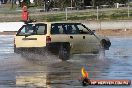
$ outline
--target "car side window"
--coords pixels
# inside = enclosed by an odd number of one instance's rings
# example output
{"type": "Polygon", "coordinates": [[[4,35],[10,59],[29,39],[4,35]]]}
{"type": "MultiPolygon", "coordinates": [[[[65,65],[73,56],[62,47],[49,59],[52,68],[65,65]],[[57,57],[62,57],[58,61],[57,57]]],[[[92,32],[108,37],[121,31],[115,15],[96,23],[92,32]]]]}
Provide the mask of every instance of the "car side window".
{"type": "Polygon", "coordinates": [[[52,24],[51,27],[51,34],[79,34],[79,30],[75,25],[77,24],[64,23],[55,23],[57,24],[52,24]]]}
{"type": "Polygon", "coordinates": [[[76,25],[77,29],[78,27],[79,33],[80,34],[91,34],[91,31],[90,31],[81,24],[76,25]]]}
{"type": "Polygon", "coordinates": [[[68,24],[67,27],[67,34],[79,34],[77,27],[76,29],[76,24],[68,24]]]}
{"type": "Polygon", "coordinates": [[[52,24],[51,27],[51,34],[65,34],[64,29],[65,31],[64,26],[64,25],[60,23],[56,23],[58,24],[52,24]]]}
{"type": "Polygon", "coordinates": [[[36,24],[34,28],[35,32],[36,30],[36,35],[42,35],[47,33],[47,28],[46,24],[36,24]]]}

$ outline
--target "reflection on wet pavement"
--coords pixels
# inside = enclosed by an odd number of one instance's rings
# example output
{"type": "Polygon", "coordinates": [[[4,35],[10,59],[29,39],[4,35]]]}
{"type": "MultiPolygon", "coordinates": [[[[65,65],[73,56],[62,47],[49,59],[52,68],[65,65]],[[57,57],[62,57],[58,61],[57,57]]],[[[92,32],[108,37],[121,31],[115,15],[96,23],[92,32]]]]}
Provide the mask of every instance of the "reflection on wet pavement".
{"type": "MultiPolygon", "coordinates": [[[[84,67],[89,73],[90,80],[91,79],[128,79],[132,80],[131,73],[132,75],[132,63],[131,48],[132,50],[131,42],[132,38],[124,38],[110,37],[111,41],[112,41],[112,45],[109,51],[106,51],[105,56],[101,55],[101,59],[99,55],[73,55],[69,61],[62,61],[57,58],[58,57],[50,56],[46,56],[29,52],[24,52],[21,54],[15,54],[13,51],[13,36],[0,36],[0,84],[0,88],[41,88],[46,88],[44,87],[51,88],[73,88],[77,87],[81,88],[82,86],[80,81],[79,80],[81,77],[81,68],[84,67]],[[126,43],[128,40],[130,43],[126,43]]],[[[102,88],[102,86],[93,86],[90,88],[98,88],[98,87],[102,88]]],[[[108,88],[112,88],[114,87],[110,87],[108,88]]],[[[115,88],[119,88],[121,87],[117,87],[115,88]]]]}

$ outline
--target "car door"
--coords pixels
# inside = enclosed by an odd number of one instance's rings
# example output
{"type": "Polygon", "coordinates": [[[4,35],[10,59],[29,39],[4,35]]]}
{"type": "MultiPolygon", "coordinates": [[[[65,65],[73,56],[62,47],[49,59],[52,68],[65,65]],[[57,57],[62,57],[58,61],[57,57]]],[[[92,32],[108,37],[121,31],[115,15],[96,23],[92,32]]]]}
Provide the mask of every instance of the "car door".
{"type": "Polygon", "coordinates": [[[66,28],[67,28],[66,32],[67,36],[68,37],[71,44],[71,49],[72,53],[78,54],[81,53],[82,40],[80,34],[79,36],[79,31],[76,27],[76,25],[75,27],[76,23],[70,23],[68,24],[67,22],[66,28]]]}
{"type": "Polygon", "coordinates": [[[76,27],[78,28],[80,36],[81,36],[82,43],[81,44],[81,52],[84,53],[96,52],[99,48],[99,44],[100,44],[99,40],[93,33],[93,32],[84,25],[82,24],[77,24],[76,27]]]}
{"type": "Polygon", "coordinates": [[[25,24],[27,25],[23,25],[18,32],[16,36],[15,43],[16,43],[16,47],[19,47],[17,48],[22,47],[26,47],[30,48],[37,47],[42,47],[46,46],[46,41],[45,43],[46,39],[46,36],[45,35],[47,31],[47,25],[45,24],[25,24]]]}
{"type": "Polygon", "coordinates": [[[71,51],[70,49],[71,53],[80,53],[80,46],[79,48],[80,44],[80,37],[77,32],[75,27],[73,26],[76,24],[70,23],[55,23],[51,24],[51,36],[52,42],[69,42],[71,47],[71,51]]]}

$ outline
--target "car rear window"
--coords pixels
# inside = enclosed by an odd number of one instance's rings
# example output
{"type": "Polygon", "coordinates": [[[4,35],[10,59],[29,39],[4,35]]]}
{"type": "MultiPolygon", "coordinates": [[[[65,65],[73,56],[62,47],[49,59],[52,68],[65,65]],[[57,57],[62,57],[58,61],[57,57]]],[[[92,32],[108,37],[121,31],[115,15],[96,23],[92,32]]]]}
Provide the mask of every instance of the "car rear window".
{"type": "Polygon", "coordinates": [[[45,35],[47,32],[47,25],[45,24],[34,24],[36,25],[32,24],[25,24],[27,25],[23,25],[19,30],[17,34],[17,36],[23,36],[27,34],[36,35],[45,35]]]}

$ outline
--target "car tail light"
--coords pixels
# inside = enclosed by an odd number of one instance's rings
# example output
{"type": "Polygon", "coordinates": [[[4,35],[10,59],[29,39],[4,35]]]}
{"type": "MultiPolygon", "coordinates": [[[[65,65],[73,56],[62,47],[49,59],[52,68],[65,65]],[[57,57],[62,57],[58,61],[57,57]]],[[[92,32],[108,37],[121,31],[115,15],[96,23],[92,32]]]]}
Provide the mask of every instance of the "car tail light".
{"type": "Polygon", "coordinates": [[[46,36],[46,43],[50,43],[51,41],[51,37],[50,36],[46,36]]]}

